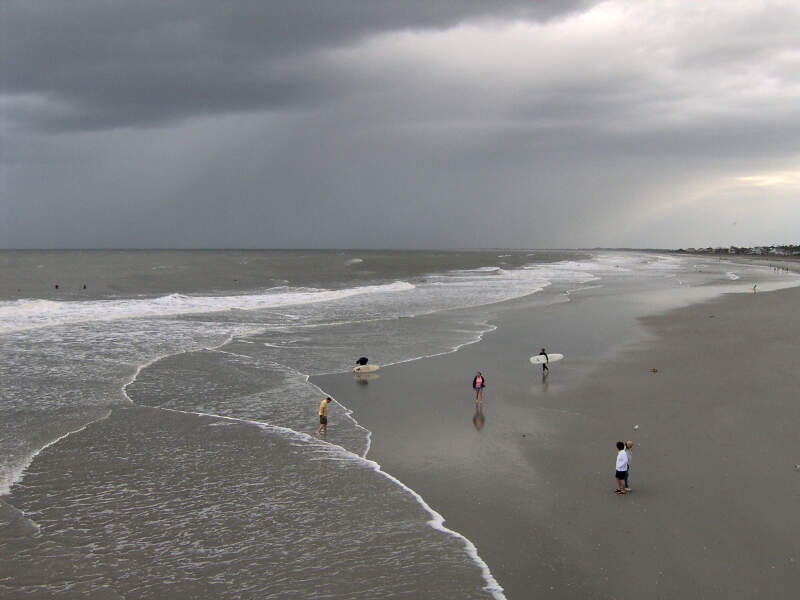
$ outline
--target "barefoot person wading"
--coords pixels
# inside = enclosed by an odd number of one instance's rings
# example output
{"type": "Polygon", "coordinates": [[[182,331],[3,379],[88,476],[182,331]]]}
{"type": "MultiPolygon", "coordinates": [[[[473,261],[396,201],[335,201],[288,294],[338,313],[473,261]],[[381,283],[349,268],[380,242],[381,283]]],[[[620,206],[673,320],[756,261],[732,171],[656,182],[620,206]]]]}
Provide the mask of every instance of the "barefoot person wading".
{"type": "Polygon", "coordinates": [[[327,397],[321,401],[319,408],[319,419],[320,425],[315,434],[319,435],[322,433],[326,433],[327,429],[327,420],[328,406],[332,399],[329,397],[327,397]]]}

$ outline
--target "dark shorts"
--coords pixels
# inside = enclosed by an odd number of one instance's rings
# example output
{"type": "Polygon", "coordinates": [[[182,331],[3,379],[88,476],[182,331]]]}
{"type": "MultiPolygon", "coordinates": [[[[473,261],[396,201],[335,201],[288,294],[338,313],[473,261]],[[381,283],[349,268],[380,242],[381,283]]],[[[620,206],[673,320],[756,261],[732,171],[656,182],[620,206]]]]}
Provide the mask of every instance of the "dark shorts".
{"type": "Polygon", "coordinates": [[[616,479],[620,480],[624,480],[626,476],[627,471],[615,471],[615,473],[616,479]]]}
{"type": "Polygon", "coordinates": [[[474,386],[473,390],[478,391],[482,389],[482,387],[478,386],[474,386]]]}
{"type": "Polygon", "coordinates": [[[327,417],[325,416],[320,416],[320,424],[327,424],[327,417]]]}

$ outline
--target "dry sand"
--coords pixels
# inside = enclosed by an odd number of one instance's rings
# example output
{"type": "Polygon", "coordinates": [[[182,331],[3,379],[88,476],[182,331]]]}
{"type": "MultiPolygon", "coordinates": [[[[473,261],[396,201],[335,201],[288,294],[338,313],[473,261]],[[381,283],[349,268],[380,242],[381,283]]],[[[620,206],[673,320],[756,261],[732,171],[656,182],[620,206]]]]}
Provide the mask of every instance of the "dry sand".
{"type": "Polygon", "coordinates": [[[325,376],[313,381],[353,410],[355,418],[374,433],[369,456],[420,494],[447,519],[445,524],[470,538],[510,598],[795,598],[800,588],[800,401],[800,318],[800,288],[774,292],[731,295],[643,319],[634,326],[614,322],[601,310],[588,311],[577,301],[532,312],[524,301],[510,304],[494,321],[498,328],[481,342],[447,355],[382,369],[379,377],[359,386],[351,376],[325,376]],[[569,340],[550,350],[568,353],[567,359],[555,364],[546,384],[526,358],[538,351],[538,340],[579,339],[575,331],[592,332],[611,341],[591,353],[572,352],[569,340]],[[615,441],[634,439],[630,494],[614,495],[615,441]],[[484,424],[480,431],[474,424],[475,408],[470,383],[477,368],[484,372],[488,383],[483,404],[484,424]]]}

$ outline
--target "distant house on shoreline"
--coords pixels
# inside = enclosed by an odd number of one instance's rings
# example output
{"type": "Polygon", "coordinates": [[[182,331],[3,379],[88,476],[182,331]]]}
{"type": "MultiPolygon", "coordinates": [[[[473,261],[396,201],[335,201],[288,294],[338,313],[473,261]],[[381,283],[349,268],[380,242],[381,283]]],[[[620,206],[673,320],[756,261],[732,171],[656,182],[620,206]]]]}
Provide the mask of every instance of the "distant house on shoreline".
{"type": "Polygon", "coordinates": [[[678,253],[697,254],[710,254],[719,255],[723,254],[734,255],[747,255],[760,256],[764,255],[781,256],[800,256],[800,245],[796,244],[790,245],[776,245],[764,246],[744,247],[730,246],[726,248],[721,246],[716,247],[696,248],[692,247],[684,249],[677,250],[678,253]]]}

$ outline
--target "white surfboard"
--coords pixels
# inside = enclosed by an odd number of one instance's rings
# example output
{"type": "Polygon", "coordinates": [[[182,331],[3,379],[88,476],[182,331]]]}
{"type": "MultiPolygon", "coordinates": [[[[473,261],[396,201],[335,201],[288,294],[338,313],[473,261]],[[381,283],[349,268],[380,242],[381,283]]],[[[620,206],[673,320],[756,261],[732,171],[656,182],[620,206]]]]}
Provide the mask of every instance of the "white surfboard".
{"type": "Polygon", "coordinates": [[[367,373],[376,371],[380,368],[379,365],[371,364],[365,365],[359,365],[353,368],[354,373],[367,373]]]}
{"type": "MultiPolygon", "coordinates": [[[[547,362],[547,360],[544,355],[535,355],[529,358],[531,364],[540,365],[547,362]]],[[[558,361],[564,358],[564,355],[560,353],[548,353],[549,362],[553,362],[558,361]]]]}

